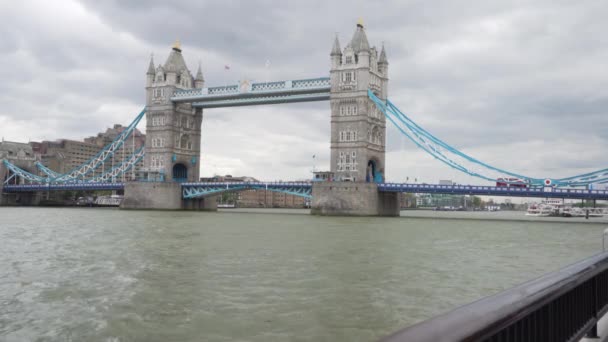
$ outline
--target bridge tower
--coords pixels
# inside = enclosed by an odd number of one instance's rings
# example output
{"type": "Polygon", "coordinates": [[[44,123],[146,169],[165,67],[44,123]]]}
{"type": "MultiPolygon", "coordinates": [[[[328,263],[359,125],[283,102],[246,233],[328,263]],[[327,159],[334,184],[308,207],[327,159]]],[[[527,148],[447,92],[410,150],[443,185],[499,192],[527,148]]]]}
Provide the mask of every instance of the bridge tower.
{"type": "Polygon", "coordinates": [[[370,47],[363,24],[359,22],[351,40],[342,51],[336,35],[331,54],[331,69],[330,73],[331,83],[330,103],[331,107],[331,170],[334,174],[336,180],[347,180],[357,182],[383,182],[385,169],[385,158],[386,124],[384,116],[369,98],[367,93],[369,88],[380,98],[386,101],[388,84],[388,63],[384,46],[379,54],[375,47],[370,47]]]}
{"type": "Polygon", "coordinates": [[[193,77],[184,60],[179,42],[176,42],[171,51],[164,65],[154,66],[153,58],[151,58],[146,77],[146,104],[147,108],[146,117],[147,122],[144,167],[146,180],[185,182],[183,181],[198,181],[202,116],[202,109],[194,109],[190,103],[175,104],[170,100],[176,90],[199,88],[205,86],[200,64],[196,77],[193,77]]]}
{"type": "Polygon", "coordinates": [[[384,45],[379,53],[375,47],[370,47],[363,24],[359,22],[351,40],[342,51],[337,36],[330,54],[331,59],[330,80],[331,84],[330,97],[331,114],[330,169],[335,177],[333,182],[314,182],[312,190],[313,198],[310,213],[324,215],[369,216],[399,216],[399,198],[397,193],[378,192],[377,184],[385,180],[385,161],[386,123],[385,118],[368,96],[368,89],[381,99],[386,101],[388,85],[388,62],[384,45]]]}
{"type": "Polygon", "coordinates": [[[142,182],[130,182],[125,185],[125,197],[121,207],[127,209],[215,209],[216,198],[189,200],[182,200],[181,183],[198,181],[200,172],[200,160],[201,128],[203,116],[202,109],[193,107],[191,103],[175,103],[170,99],[176,91],[204,87],[204,80],[200,64],[196,76],[192,75],[185,62],[179,40],[174,45],[164,65],[155,66],[152,56],[146,75],[146,137],[144,167],[138,177],[142,182]]]}

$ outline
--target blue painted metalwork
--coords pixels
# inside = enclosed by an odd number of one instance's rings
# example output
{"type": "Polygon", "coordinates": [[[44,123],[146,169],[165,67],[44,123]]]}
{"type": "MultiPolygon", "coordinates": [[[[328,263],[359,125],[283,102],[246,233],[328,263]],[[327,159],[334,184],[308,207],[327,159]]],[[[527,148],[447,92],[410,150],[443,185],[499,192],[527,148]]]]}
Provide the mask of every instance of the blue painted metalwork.
{"type": "Polygon", "coordinates": [[[117,183],[105,182],[103,183],[76,183],[54,184],[33,184],[11,185],[6,185],[3,187],[3,191],[8,193],[21,192],[54,191],[83,190],[124,190],[124,183],[117,183]]]}
{"type": "Polygon", "coordinates": [[[328,91],[327,93],[305,94],[295,95],[277,95],[264,97],[244,98],[239,98],[237,97],[230,99],[202,102],[194,102],[192,105],[197,108],[218,108],[242,106],[265,105],[274,104],[297,103],[305,102],[326,101],[330,99],[330,95],[328,91]]]}
{"type": "Polygon", "coordinates": [[[141,147],[132,154],[118,165],[109,171],[100,176],[87,180],[87,182],[94,183],[106,182],[109,180],[114,180],[121,176],[125,173],[132,169],[136,164],[144,158],[145,154],[145,148],[141,147]]]}
{"type": "Polygon", "coordinates": [[[531,188],[485,186],[465,185],[448,185],[426,184],[392,183],[383,183],[377,185],[379,190],[385,192],[425,193],[438,194],[477,195],[507,196],[512,197],[562,198],[573,199],[585,199],[608,200],[608,190],[565,189],[548,187],[529,187],[531,188]]]}
{"type": "Polygon", "coordinates": [[[77,167],[65,174],[50,180],[50,182],[64,182],[82,179],[99,167],[115,154],[135,129],[137,125],[145,115],[146,109],[144,108],[131,124],[124,129],[110,144],[106,146],[95,156],[85,163],[77,167]]]}
{"type": "MultiPolygon", "coordinates": [[[[397,128],[403,134],[411,140],[420,148],[442,162],[451,167],[462,172],[485,180],[494,182],[499,178],[508,179],[512,177],[520,179],[532,186],[543,186],[546,179],[529,177],[492,166],[467,155],[437,138],[427,131],[418,125],[388,100],[385,102],[381,100],[370,90],[368,90],[368,95],[377,106],[385,115],[397,128]],[[477,167],[479,170],[472,169],[477,167]]],[[[567,186],[586,186],[591,183],[597,183],[608,182],[608,169],[602,169],[594,172],[576,176],[559,179],[550,179],[553,185],[562,187],[567,186]]],[[[510,183],[506,179],[504,183],[510,183]]]]}
{"type": "Polygon", "coordinates": [[[145,114],[146,110],[145,107],[131,124],[124,129],[110,144],[101,149],[99,153],[88,161],[65,174],[61,174],[50,169],[38,162],[35,164],[40,171],[46,175],[46,177],[35,175],[18,167],[6,160],[3,160],[3,164],[12,172],[8,179],[4,180],[4,184],[10,184],[14,178],[20,178],[25,182],[41,184],[55,184],[81,182],[94,182],[106,181],[110,177],[114,178],[126,172],[130,169],[139,161],[143,158],[144,154],[143,148],[140,149],[116,167],[102,175],[97,177],[93,177],[95,170],[100,168],[109,158],[113,157],[116,151],[121,148],[125,141],[132,133],[145,114]]]}
{"type": "Polygon", "coordinates": [[[203,108],[210,108],[251,105],[317,101],[328,100],[331,87],[330,78],[326,77],[321,78],[268,82],[251,83],[248,81],[242,81],[240,85],[235,85],[216,87],[188,90],[180,90],[176,91],[171,100],[176,103],[186,102],[191,103],[196,107],[203,108]]]}
{"type": "Polygon", "coordinates": [[[35,175],[20,168],[11,163],[7,160],[3,159],[3,163],[7,169],[12,173],[5,181],[4,179],[4,184],[10,184],[13,179],[17,178],[21,178],[23,181],[33,183],[47,183],[47,178],[35,175]]]}
{"type": "MultiPolygon", "coordinates": [[[[25,182],[31,185],[59,184],[84,183],[103,183],[110,180],[114,180],[134,167],[144,157],[145,153],[144,147],[141,147],[118,165],[109,171],[97,177],[90,177],[83,179],[64,181],[60,182],[55,181],[56,178],[38,176],[30,173],[18,167],[6,160],[3,160],[3,163],[11,172],[10,176],[4,181],[4,184],[9,185],[13,185],[13,179],[20,178],[25,182]]],[[[48,175],[59,174],[45,167],[41,164],[37,162],[36,164],[39,169],[48,175]]]]}
{"type": "Polygon", "coordinates": [[[36,162],[35,165],[38,169],[49,177],[51,178],[55,178],[61,175],[61,174],[50,169],[39,162],[36,162]]]}
{"type": "Polygon", "coordinates": [[[312,188],[312,183],[308,182],[200,182],[196,183],[182,183],[183,198],[187,199],[192,198],[204,197],[226,192],[235,192],[254,189],[266,190],[275,192],[279,192],[307,198],[311,198],[312,188]]]}
{"type": "MultiPolygon", "coordinates": [[[[388,192],[422,193],[441,194],[506,196],[517,197],[558,198],[608,200],[608,190],[565,189],[546,187],[533,187],[529,188],[461,185],[418,184],[402,183],[379,183],[378,188],[380,192],[388,192]]],[[[308,198],[312,198],[312,182],[198,182],[196,183],[182,183],[182,195],[184,199],[204,197],[227,192],[235,192],[254,189],[265,190],[284,193],[308,198]]],[[[95,183],[85,182],[78,183],[52,184],[37,184],[5,185],[3,191],[9,192],[60,191],[71,190],[119,190],[124,189],[124,183],[99,182],[95,183]]]]}

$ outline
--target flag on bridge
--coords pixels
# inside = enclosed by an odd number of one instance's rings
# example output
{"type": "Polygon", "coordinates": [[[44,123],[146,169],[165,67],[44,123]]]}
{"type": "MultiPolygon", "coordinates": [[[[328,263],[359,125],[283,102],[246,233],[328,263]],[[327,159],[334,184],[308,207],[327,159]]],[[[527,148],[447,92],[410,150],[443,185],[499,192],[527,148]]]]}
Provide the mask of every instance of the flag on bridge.
{"type": "Polygon", "coordinates": [[[224,68],[226,70],[230,70],[230,66],[229,65],[225,65],[224,68]]]}

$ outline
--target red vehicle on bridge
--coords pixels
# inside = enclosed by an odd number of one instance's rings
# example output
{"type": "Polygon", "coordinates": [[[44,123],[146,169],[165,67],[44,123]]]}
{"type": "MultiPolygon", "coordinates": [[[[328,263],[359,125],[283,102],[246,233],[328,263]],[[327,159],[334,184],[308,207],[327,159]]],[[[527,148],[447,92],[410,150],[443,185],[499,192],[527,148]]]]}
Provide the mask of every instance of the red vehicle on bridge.
{"type": "Polygon", "coordinates": [[[522,179],[518,178],[497,178],[496,185],[498,187],[512,187],[525,188],[529,187],[529,186],[528,182],[522,179]]]}

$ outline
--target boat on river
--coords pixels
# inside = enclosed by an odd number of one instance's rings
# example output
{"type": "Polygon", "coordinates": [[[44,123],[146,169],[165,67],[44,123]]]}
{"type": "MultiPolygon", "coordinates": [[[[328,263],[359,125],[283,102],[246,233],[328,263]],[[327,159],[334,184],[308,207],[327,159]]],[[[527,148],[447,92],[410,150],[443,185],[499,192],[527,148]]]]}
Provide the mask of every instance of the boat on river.
{"type": "Polygon", "coordinates": [[[547,199],[538,204],[536,203],[530,204],[526,213],[526,216],[536,216],[545,217],[549,216],[560,217],[599,217],[608,216],[608,208],[593,208],[575,207],[571,205],[565,204],[563,200],[559,199],[547,199]]]}

